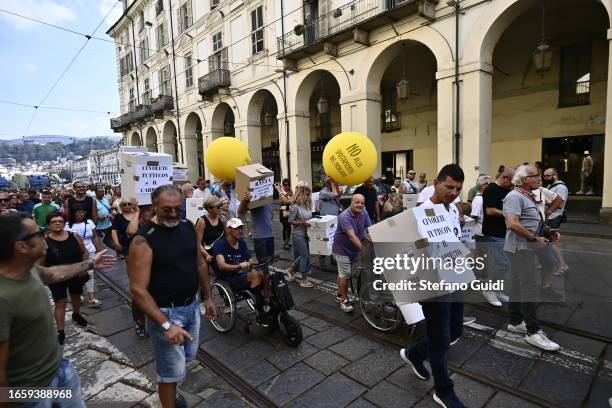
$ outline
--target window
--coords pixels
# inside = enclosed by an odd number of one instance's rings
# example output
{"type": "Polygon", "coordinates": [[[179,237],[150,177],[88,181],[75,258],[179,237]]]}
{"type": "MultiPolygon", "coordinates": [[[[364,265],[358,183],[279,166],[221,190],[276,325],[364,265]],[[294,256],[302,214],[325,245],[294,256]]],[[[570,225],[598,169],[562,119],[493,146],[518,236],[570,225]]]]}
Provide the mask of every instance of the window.
{"type": "Polygon", "coordinates": [[[212,72],[216,70],[221,69],[228,70],[228,57],[227,48],[223,48],[214,54],[208,57],[209,67],[209,72],[212,72]]]}
{"type": "Polygon", "coordinates": [[[191,55],[187,55],[184,59],[185,63],[185,86],[188,88],[193,86],[193,72],[192,59],[191,55]]]}
{"type": "Polygon", "coordinates": [[[140,11],[139,13],[138,24],[138,28],[139,32],[145,29],[145,22],[144,11],[140,11]]]}
{"type": "Polygon", "coordinates": [[[263,10],[263,6],[259,6],[254,10],[251,11],[251,28],[252,50],[252,54],[254,55],[264,50],[264,35],[263,10]]]}
{"type": "Polygon", "coordinates": [[[213,48],[213,52],[217,52],[218,51],[223,47],[222,40],[222,32],[218,32],[214,34],[213,34],[212,38],[213,48]]]}
{"type": "Polygon", "coordinates": [[[150,104],[151,95],[150,86],[150,79],[145,77],[144,82],[144,91],[142,97],[142,102],[145,106],[150,104]]]}
{"type": "Polygon", "coordinates": [[[134,112],[136,103],[135,98],[134,88],[130,88],[129,91],[129,110],[134,112]]]}
{"type": "Polygon", "coordinates": [[[401,128],[400,115],[396,108],[397,96],[397,91],[396,86],[391,84],[383,87],[382,90],[382,105],[383,109],[382,132],[392,132],[401,128]]]}
{"type": "Polygon", "coordinates": [[[210,0],[211,10],[213,10],[220,4],[220,0],[210,0]]]}
{"type": "Polygon", "coordinates": [[[149,46],[148,37],[145,36],[140,42],[139,45],[139,51],[140,63],[142,63],[149,58],[149,46]]]}
{"type": "Polygon", "coordinates": [[[160,86],[159,87],[161,95],[172,95],[171,85],[170,78],[170,65],[168,65],[159,70],[159,82],[160,86]]]}
{"type": "Polygon", "coordinates": [[[131,51],[124,56],[124,57],[120,58],[120,75],[122,76],[126,75],[132,71],[133,69],[133,57],[131,51]]]}
{"type": "Polygon", "coordinates": [[[129,33],[126,32],[121,38],[121,45],[125,47],[129,46],[129,33]]]}
{"type": "Polygon", "coordinates": [[[166,33],[165,27],[164,23],[160,23],[157,28],[157,38],[158,50],[160,50],[167,44],[168,40],[166,33]]]}
{"type": "Polygon", "coordinates": [[[559,88],[559,107],[564,107],[585,105],[590,103],[591,52],[591,42],[561,47],[561,78],[559,88]]]}
{"type": "Polygon", "coordinates": [[[180,6],[178,10],[178,21],[179,25],[178,30],[179,33],[189,28],[192,24],[192,10],[191,1],[189,0],[180,6]]]}
{"type": "Polygon", "coordinates": [[[155,8],[156,11],[156,15],[162,14],[160,13],[164,10],[163,1],[164,0],[157,0],[155,8]]]}

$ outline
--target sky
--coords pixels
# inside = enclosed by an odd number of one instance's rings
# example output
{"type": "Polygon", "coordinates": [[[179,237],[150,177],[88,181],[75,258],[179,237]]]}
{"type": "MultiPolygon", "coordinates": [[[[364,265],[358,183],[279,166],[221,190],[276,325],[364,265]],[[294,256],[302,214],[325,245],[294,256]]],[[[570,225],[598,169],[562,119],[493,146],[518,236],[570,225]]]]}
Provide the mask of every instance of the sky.
{"type": "MultiPolygon", "coordinates": [[[[119,101],[117,85],[117,71],[114,43],[91,39],[42,105],[42,100],[85,42],[85,37],[73,34],[7,14],[0,10],[0,95],[0,100],[24,104],[101,111],[105,113],[63,111],[47,109],[38,109],[29,129],[25,134],[34,109],[0,102],[0,139],[5,140],[34,135],[49,134],[83,137],[113,134],[109,124],[109,118],[119,116],[119,101]]],[[[0,0],[0,9],[12,12],[84,33],[91,34],[109,11],[111,13],[97,31],[94,36],[112,40],[105,32],[122,14],[122,3],[117,0],[0,0]]]]}

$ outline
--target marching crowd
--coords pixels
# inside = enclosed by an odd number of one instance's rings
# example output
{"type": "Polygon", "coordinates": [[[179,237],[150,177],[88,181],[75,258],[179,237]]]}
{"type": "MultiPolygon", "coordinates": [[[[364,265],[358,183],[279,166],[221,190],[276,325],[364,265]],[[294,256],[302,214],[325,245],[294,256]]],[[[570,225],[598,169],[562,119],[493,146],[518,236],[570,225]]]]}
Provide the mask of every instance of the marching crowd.
{"type": "MultiPolygon", "coordinates": [[[[0,192],[0,386],[38,386],[71,388],[75,393],[72,406],[83,406],[78,376],[60,351],[65,339],[64,322],[68,297],[72,306],[71,320],[83,328],[89,323],[80,312],[82,301],[95,308],[102,304],[95,296],[93,269],[111,267],[116,260],[104,248],[112,248],[119,258],[125,258],[133,295],[132,312],[138,338],[150,337],[154,347],[160,401],[164,407],[186,406],[175,385],[185,377],[185,364],[196,356],[202,308],[208,318],[215,319],[216,309],[211,297],[210,273],[237,289],[252,289],[260,323],[265,326],[270,293],[261,272],[251,267],[275,255],[272,204],[249,209],[250,193],[240,201],[235,196],[231,180],[215,184],[200,178],[195,187],[187,182],[180,187],[160,186],[152,194],[152,205],[140,205],[132,198],[122,198],[120,189],[75,182],[70,189],[12,192],[0,192]],[[195,224],[185,219],[185,199],[201,198],[205,212],[195,224]],[[48,311],[50,297],[43,285],[48,285],[54,305],[53,319],[48,311]],[[252,238],[255,256],[251,256],[245,238],[252,238]]],[[[524,336],[527,343],[548,351],[558,351],[559,345],[548,339],[537,322],[536,305],[538,295],[556,296],[551,287],[552,278],[569,270],[557,243],[568,191],[555,170],[531,166],[501,167],[495,178],[482,173],[467,195],[467,203],[460,200],[465,175],[459,166],[452,164],[443,167],[429,186],[425,174],[410,170],[405,178],[368,179],[351,193],[350,202],[343,202],[340,187],[331,179],[326,179],[314,207],[310,185],[301,181],[293,188],[287,178],[275,186],[279,199],[283,249],[293,249],[294,263],[288,268],[288,280],[297,279],[300,287],[312,288],[308,232],[314,214],[338,216],[330,262],[336,265],[338,289],[336,299],[343,312],[354,310],[347,295],[350,278],[370,226],[401,211],[404,194],[418,194],[417,203],[427,208],[442,203],[457,234],[468,215],[477,221],[476,251],[486,252],[491,260],[482,278],[493,280],[511,278],[509,293],[486,291],[482,296],[494,307],[508,301],[511,315],[507,330],[524,336]]],[[[399,352],[421,381],[431,377],[423,362],[429,360],[435,386],[434,400],[443,407],[462,407],[447,370],[447,350],[460,339],[464,322],[462,294],[455,292],[422,304],[428,334],[422,342],[399,352]]]]}

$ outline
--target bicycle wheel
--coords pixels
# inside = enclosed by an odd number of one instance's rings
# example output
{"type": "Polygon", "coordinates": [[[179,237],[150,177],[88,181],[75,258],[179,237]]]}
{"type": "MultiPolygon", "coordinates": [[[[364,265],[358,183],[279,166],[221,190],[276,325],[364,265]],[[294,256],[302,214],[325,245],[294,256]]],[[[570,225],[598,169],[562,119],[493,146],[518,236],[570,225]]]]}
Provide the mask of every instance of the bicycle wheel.
{"type": "Polygon", "coordinates": [[[375,291],[372,286],[362,282],[360,286],[359,298],[359,302],[362,314],[368,323],[377,330],[384,332],[391,332],[395,330],[401,325],[402,317],[400,310],[395,304],[391,293],[387,292],[375,291]]]}
{"type": "Polygon", "coordinates": [[[234,299],[233,293],[229,285],[222,281],[215,281],[211,286],[211,296],[216,306],[216,318],[210,322],[215,329],[221,332],[229,332],[234,326],[236,321],[237,315],[236,305],[234,299]]]}

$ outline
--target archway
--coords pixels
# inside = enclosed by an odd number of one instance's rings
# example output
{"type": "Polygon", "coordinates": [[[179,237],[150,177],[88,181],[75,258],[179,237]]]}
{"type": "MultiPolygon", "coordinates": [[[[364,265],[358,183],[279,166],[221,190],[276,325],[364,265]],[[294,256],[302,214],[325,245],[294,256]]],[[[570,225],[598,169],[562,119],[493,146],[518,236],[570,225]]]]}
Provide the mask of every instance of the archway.
{"type": "Polygon", "coordinates": [[[303,162],[303,166],[299,166],[292,174],[298,174],[299,178],[306,181],[310,178],[313,190],[317,191],[322,188],[325,175],[322,164],[322,154],[325,146],[330,139],[342,131],[341,118],[340,99],[341,95],[340,86],[334,75],[324,70],[316,70],[307,75],[300,84],[297,91],[295,103],[296,111],[308,112],[308,118],[304,118],[296,127],[296,138],[295,142],[298,146],[296,150],[291,152],[294,157],[293,161],[303,162]],[[305,145],[303,138],[308,142],[309,146],[305,145]],[[306,172],[308,167],[310,171],[306,172]]]}
{"type": "Polygon", "coordinates": [[[235,118],[234,113],[231,107],[227,103],[223,102],[217,105],[213,113],[211,121],[211,125],[212,137],[213,140],[219,137],[224,136],[228,136],[235,137],[235,127],[234,129],[235,118]]]}
{"type": "Polygon", "coordinates": [[[374,129],[381,131],[381,172],[388,177],[397,177],[406,178],[408,170],[413,169],[418,173],[426,173],[430,178],[436,174],[438,169],[438,101],[436,76],[437,66],[436,57],[427,46],[417,41],[408,40],[394,43],[382,51],[372,65],[367,76],[367,87],[380,95],[380,114],[374,118],[374,129]]]}
{"type": "MultiPolygon", "coordinates": [[[[584,150],[588,150],[595,163],[587,189],[591,188],[594,196],[602,195],[604,179],[604,142],[605,124],[592,118],[606,118],[606,105],[609,46],[606,34],[609,27],[609,18],[603,5],[597,1],[557,0],[546,2],[544,10],[541,3],[519,2],[497,18],[486,34],[481,53],[485,57],[492,53],[491,61],[495,68],[492,80],[491,165],[493,171],[500,165],[542,162],[544,167],[555,167],[572,195],[581,189],[581,170],[584,150]],[[545,30],[545,41],[552,48],[541,64],[535,65],[534,52],[540,40],[543,22],[545,30]],[[489,42],[498,38],[494,45],[489,42]]],[[[592,208],[594,217],[601,206],[598,200],[592,208]]],[[[570,197],[568,211],[572,209],[572,201],[579,199],[570,197]]]]}
{"type": "Polygon", "coordinates": [[[184,129],[185,145],[185,159],[189,172],[189,178],[194,181],[199,177],[204,176],[204,170],[203,157],[204,147],[202,137],[202,123],[197,113],[193,112],[187,116],[184,129]]]}
{"type": "Polygon", "coordinates": [[[248,144],[253,156],[261,154],[257,159],[254,156],[254,161],[261,159],[261,164],[274,171],[276,181],[281,179],[281,169],[279,149],[280,142],[279,137],[278,107],[277,102],[273,94],[268,89],[261,89],[254,94],[249,102],[247,117],[247,122],[248,144]]]}
{"type": "Polygon", "coordinates": [[[130,144],[132,146],[142,146],[142,143],[140,135],[139,136],[138,132],[134,132],[133,134],[132,132],[130,144]]]}
{"type": "Polygon", "coordinates": [[[157,144],[157,135],[155,130],[154,127],[149,127],[146,132],[146,136],[145,141],[147,149],[150,152],[156,152],[158,151],[157,144]]]}
{"type": "Polygon", "coordinates": [[[180,162],[179,150],[179,146],[177,138],[177,130],[175,125],[173,121],[168,120],[165,124],[162,131],[163,151],[164,153],[172,155],[174,162],[180,162]]]}

